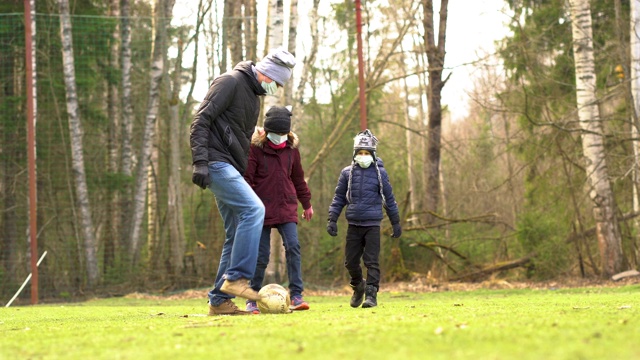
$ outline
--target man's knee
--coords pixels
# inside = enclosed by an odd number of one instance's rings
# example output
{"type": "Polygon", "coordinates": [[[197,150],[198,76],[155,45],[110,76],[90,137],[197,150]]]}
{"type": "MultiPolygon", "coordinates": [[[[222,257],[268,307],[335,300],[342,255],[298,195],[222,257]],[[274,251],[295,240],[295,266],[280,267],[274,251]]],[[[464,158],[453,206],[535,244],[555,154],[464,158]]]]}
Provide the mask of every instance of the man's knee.
{"type": "Polygon", "coordinates": [[[264,218],[265,214],[265,208],[262,202],[261,201],[257,201],[259,202],[253,204],[251,209],[251,213],[260,218],[264,218]]]}

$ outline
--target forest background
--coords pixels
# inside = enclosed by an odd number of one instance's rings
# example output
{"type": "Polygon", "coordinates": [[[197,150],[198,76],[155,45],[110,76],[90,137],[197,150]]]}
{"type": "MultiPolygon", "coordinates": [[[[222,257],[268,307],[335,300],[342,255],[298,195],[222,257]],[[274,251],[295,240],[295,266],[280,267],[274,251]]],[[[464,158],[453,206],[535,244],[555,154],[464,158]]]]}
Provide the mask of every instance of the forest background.
{"type": "MultiPolygon", "coordinates": [[[[341,216],[339,237],[330,237],[325,230],[327,212],[340,170],[351,162],[353,137],[359,130],[358,73],[355,4],[351,1],[314,0],[308,3],[308,38],[298,40],[298,1],[269,0],[267,14],[259,15],[256,0],[198,0],[196,21],[172,22],[175,0],[115,0],[105,1],[31,0],[35,22],[35,87],[26,87],[24,1],[12,0],[0,4],[0,270],[0,293],[2,300],[15,292],[30,270],[26,115],[28,89],[36,89],[37,242],[39,253],[49,252],[39,269],[40,298],[69,298],[88,292],[135,290],[180,289],[211,286],[225,233],[212,195],[192,184],[188,131],[197,102],[193,96],[198,79],[209,81],[242,60],[259,60],[264,49],[283,46],[295,54],[297,43],[306,44],[292,81],[280,92],[280,99],[264,98],[264,108],[276,103],[293,105],[294,130],[301,139],[301,151],[315,211],[313,221],[298,224],[307,288],[329,288],[346,284],[342,247],[347,224],[341,216]],[[268,28],[258,31],[258,17],[264,17],[268,28]],[[317,11],[323,6],[332,8],[327,14],[317,11]]],[[[493,276],[506,279],[607,278],[623,270],[637,269],[640,256],[638,236],[638,127],[636,103],[635,1],[505,0],[509,34],[495,43],[496,52],[477,57],[467,115],[451,122],[451,112],[440,96],[456,61],[445,57],[448,0],[362,1],[362,32],[366,93],[367,125],[380,138],[379,155],[385,162],[400,207],[404,232],[400,239],[391,238],[388,220],[383,221],[381,264],[384,281],[479,281],[493,276]],[[584,103],[583,80],[593,80],[592,99],[584,103]],[[591,36],[579,37],[578,25],[583,28],[587,8],[591,36]],[[585,49],[593,56],[590,68],[579,62],[585,49]]],[[[280,251],[274,251],[267,282],[286,282],[280,251]]]]}

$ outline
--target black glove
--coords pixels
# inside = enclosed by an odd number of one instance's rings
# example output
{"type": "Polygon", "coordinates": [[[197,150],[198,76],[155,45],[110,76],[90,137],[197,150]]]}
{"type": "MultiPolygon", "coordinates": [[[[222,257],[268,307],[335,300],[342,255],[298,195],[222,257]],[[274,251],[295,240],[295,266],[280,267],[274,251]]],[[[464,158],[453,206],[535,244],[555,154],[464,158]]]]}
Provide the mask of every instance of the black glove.
{"type": "Polygon", "coordinates": [[[394,223],[393,225],[392,223],[393,231],[393,232],[391,236],[393,238],[398,238],[401,236],[402,232],[401,226],[400,223],[394,223]]]}
{"type": "Polygon", "coordinates": [[[197,185],[203,189],[207,188],[211,182],[209,175],[208,166],[206,162],[199,162],[193,165],[192,182],[197,185]]]}
{"type": "Polygon", "coordinates": [[[333,237],[337,236],[338,232],[337,225],[336,221],[329,219],[327,226],[327,233],[333,237]]]}

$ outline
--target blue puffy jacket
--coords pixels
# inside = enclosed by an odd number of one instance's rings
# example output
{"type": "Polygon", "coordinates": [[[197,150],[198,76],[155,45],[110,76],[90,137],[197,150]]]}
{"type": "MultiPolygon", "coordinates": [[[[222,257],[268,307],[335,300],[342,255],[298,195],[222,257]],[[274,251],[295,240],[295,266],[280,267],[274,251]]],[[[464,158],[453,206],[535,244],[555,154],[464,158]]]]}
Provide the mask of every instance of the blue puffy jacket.
{"type": "Polygon", "coordinates": [[[345,216],[349,224],[359,226],[379,226],[383,216],[383,198],[380,191],[382,185],[382,193],[386,201],[385,206],[386,212],[392,224],[400,222],[398,207],[392,189],[388,175],[383,165],[382,159],[377,158],[377,167],[373,164],[364,170],[357,164],[345,167],[341,172],[332,202],[329,208],[329,219],[335,221],[339,218],[343,208],[346,206],[345,216]],[[351,174],[351,185],[349,189],[349,178],[351,174]]]}

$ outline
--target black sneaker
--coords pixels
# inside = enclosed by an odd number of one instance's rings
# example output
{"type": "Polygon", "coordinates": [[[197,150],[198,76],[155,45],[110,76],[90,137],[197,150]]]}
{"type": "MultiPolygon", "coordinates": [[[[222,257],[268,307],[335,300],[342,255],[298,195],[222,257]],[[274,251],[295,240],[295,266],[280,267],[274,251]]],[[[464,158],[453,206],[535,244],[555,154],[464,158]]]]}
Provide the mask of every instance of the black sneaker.
{"type": "Polygon", "coordinates": [[[354,291],[350,301],[350,306],[354,308],[358,307],[362,304],[365,291],[365,286],[366,284],[363,278],[357,285],[354,285],[350,284],[350,285],[353,290],[354,291]]]}
{"type": "Polygon", "coordinates": [[[369,308],[377,306],[377,289],[376,287],[371,285],[367,285],[365,290],[366,298],[363,304],[362,305],[363,308],[369,308]]]}

